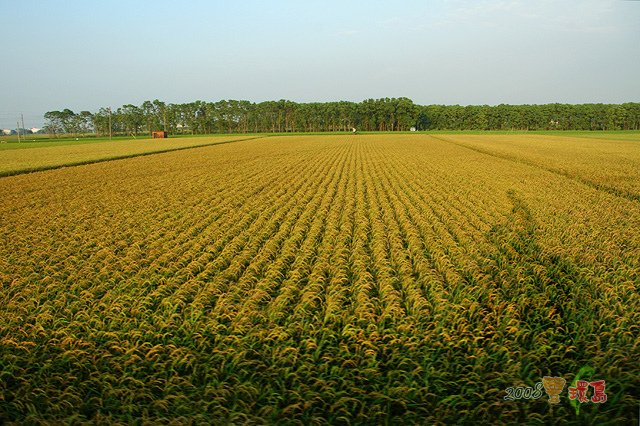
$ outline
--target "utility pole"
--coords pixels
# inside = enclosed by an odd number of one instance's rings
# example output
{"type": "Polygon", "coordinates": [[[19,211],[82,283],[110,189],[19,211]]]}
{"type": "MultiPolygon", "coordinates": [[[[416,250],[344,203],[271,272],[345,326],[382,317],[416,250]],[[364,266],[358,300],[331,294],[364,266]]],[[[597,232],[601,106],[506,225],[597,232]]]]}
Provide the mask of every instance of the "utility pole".
{"type": "Polygon", "coordinates": [[[109,138],[111,142],[112,136],[112,119],[111,115],[112,111],[111,112],[111,107],[109,107],[109,138]]]}
{"type": "Polygon", "coordinates": [[[21,112],[21,118],[23,132],[25,130],[24,119],[23,115],[21,112]]]}
{"type": "Polygon", "coordinates": [[[16,122],[17,127],[16,131],[17,129],[18,139],[18,143],[22,142],[21,141],[20,134],[20,126],[19,122],[16,122]]]}

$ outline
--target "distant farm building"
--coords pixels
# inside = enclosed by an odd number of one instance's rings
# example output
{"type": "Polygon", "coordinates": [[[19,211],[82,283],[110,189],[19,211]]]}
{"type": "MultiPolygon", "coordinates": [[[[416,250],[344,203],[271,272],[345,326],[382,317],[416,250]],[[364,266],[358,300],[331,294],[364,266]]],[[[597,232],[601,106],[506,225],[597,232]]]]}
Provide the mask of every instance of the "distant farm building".
{"type": "Polygon", "coordinates": [[[166,138],[168,137],[168,133],[165,131],[155,131],[153,132],[152,133],[152,138],[166,138]]]}

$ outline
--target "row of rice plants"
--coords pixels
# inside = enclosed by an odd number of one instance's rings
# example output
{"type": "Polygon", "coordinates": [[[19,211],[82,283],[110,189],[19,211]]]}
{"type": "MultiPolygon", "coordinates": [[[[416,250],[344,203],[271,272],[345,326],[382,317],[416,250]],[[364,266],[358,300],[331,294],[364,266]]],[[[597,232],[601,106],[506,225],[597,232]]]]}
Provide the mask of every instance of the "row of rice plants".
{"type": "Polygon", "coordinates": [[[633,231],[635,204],[552,173],[478,152],[427,136],[349,136],[334,137],[290,137],[248,142],[0,180],[3,216],[14,226],[2,228],[0,306],[1,420],[30,422],[70,420],[105,422],[119,421],[237,423],[416,423],[557,420],[579,423],[629,420],[636,405],[638,309],[637,263],[639,236],[633,231]],[[563,375],[569,382],[584,364],[608,381],[608,404],[584,406],[578,415],[569,403],[551,409],[546,400],[511,402],[502,400],[506,386],[532,385],[544,375],[563,375]],[[556,198],[577,208],[593,202],[595,214],[582,209],[577,222],[608,231],[604,248],[591,243],[604,234],[588,235],[557,219],[566,209],[556,198]],[[623,208],[630,209],[626,221],[617,221],[623,208]],[[31,201],[17,195],[31,193],[31,201]]]}

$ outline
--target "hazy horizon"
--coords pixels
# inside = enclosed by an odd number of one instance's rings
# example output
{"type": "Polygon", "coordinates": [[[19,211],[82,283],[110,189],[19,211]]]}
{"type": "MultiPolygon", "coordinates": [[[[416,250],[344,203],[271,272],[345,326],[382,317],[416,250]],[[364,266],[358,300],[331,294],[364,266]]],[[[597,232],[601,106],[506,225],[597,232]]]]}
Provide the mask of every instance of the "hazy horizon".
{"type": "Polygon", "coordinates": [[[404,1],[394,2],[280,1],[264,4],[255,0],[242,2],[196,1],[176,3],[167,1],[49,2],[0,0],[6,18],[1,29],[0,47],[5,56],[1,83],[0,127],[13,129],[23,112],[26,127],[42,126],[44,112],[69,108],[77,112],[156,99],[171,103],[241,99],[255,102],[283,99],[299,102],[354,101],[384,97],[407,97],[419,104],[474,104],[619,103],[640,101],[640,1],[525,2],[521,1],[404,1]]]}

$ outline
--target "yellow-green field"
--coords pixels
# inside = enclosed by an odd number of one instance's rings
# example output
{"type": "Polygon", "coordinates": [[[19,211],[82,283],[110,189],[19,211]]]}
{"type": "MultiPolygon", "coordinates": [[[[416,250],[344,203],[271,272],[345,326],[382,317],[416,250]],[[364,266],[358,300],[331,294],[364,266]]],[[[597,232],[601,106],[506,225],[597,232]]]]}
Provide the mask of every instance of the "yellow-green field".
{"type": "Polygon", "coordinates": [[[75,144],[68,142],[61,144],[42,142],[5,145],[0,150],[0,176],[14,175],[27,172],[51,169],[67,166],[80,165],[115,159],[119,159],[161,152],[165,152],[200,146],[206,146],[240,140],[249,138],[245,136],[210,136],[208,137],[198,137],[170,139],[146,139],[90,142],[84,141],[75,144]]]}
{"type": "Polygon", "coordinates": [[[439,136],[443,140],[454,143],[494,156],[520,162],[570,177],[589,185],[625,196],[640,200],[640,149],[640,139],[634,140],[628,135],[614,135],[618,138],[628,136],[628,140],[608,139],[586,139],[541,135],[519,135],[515,136],[495,135],[491,137],[473,135],[439,136]]]}
{"type": "MultiPolygon", "coordinates": [[[[637,424],[640,382],[640,146],[639,142],[528,135],[387,135],[364,135],[270,137],[0,178],[0,421],[33,424],[47,422],[268,424],[475,424],[521,423],[637,424]],[[549,404],[546,392],[538,399],[505,400],[507,387],[534,387],[545,376],[560,376],[567,380],[558,405],[549,404]],[[606,381],[606,403],[570,401],[567,389],[577,379],[606,381]]],[[[12,162],[16,151],[0,152],[0,171],[25,167],[12,162]]],[[[52,160],[46,157],[31,160],[34,167],[52,160]]],[[[69,158],[61,146],[57,158],[69,158]]]]}

